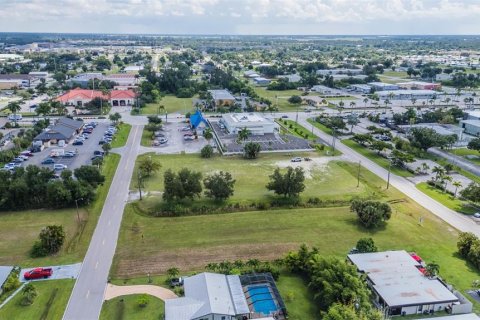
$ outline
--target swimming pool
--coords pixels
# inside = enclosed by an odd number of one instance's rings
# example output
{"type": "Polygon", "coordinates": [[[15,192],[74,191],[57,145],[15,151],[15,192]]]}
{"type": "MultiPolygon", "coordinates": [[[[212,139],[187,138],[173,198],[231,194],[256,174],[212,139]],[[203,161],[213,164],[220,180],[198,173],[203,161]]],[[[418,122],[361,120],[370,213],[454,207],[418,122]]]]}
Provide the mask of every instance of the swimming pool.
{"type": "Polygon", "coordinates": [[[248,288],[248,291],[250,298],[252,301],[254,311],[258,313],[262,313],[265,315],[269,315],[273,312],[278,311],[278,308],[270,291],[268,285],[263,285],[259,286],[253,286],[248,288]]]}

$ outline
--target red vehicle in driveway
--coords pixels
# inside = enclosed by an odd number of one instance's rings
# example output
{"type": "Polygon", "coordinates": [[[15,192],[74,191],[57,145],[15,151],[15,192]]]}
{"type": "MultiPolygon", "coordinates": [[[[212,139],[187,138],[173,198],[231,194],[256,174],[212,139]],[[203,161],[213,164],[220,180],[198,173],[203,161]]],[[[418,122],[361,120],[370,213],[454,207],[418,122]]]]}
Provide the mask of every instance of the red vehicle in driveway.
{"type": "Polygon", "coordinates": [[[33,269],[24,273],[24,278],[27,280],[31,280],[50,277],[53,273],[53,272],[52,268],[37,268],[33,269]]]}

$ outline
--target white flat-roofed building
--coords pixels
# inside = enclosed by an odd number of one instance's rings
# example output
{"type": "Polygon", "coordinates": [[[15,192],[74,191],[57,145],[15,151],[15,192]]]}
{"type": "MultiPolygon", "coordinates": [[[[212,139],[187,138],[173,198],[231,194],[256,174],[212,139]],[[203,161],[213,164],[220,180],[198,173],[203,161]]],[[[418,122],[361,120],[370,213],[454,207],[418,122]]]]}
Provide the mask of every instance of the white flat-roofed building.
{"type": "Polygon", "coordinates": [[[460,123],[461,128],[463,128],[465,133],[475,136],[480,136],[480,120],[461,120],[460,123]]]}
{"type": "Polygon", "coordinates": [[[340,74],[349,75],[359,75],[363,73],[363,70],[361,69],[346,69],[340,68],[338,69],[321,69],[316,71],[316,74],[319,75],[336,75],[340,74]]]}
{"type": "Polygon", "coordinates": [[[116,83],[120,86],[134,86],[138,84],[138,80],[135,76],[134,74],[125,73],[122,73],[118,74],[112,74],[104,76],[104,80],[106,80],[111,81],[116,83]]]}
{"type": "Polygon", "coordinates": [[[229,133],[236,134],[245,127],[254,135],[263,135],[267,133],[273,133],[279,131],[279,125],[273,121],[264,117],[257,113],[231,113],[223,115],[221,121],[225,126],[229,133]]]}
{"type": "Polygon", "coordinates": [[[438,92],[431,90],[396,90],[392,91],[377,91],[376,93],[380,99],[403,100],[408,100],[413,98],[418,99],[432,99],[439,96],[438,92]]]}
{"type": "Polygon", "coordinates": [[[371,82],[367,84],[369,85],[375,89],[377,91],[386,91],[399,90],[399,86],[398,85],[380,82],[371,82]]]}
{"type": "MultiPolygon", "coordinates": [[[[356,266],[359,272],[365,274],[367,278],[367,282],[375,295],[375,300],[376,304],[386,308],[390,315],[405,315],[431,313],[444,310],[460,304],[460,298],[451,291],[439,279],[426,277],[420,269],[425,268],[406,251],[391,251],[357,254],[352,254],[348,255],[348,259],[356,266]]],[[[471,313],[471,309],[460,313],[471,313]]]]}
{"type": "Polygon", "coordinates": [[[359,92],[365,94],[369,94],[371,91],[371,86],[364,84],[352,84],[354,85],[350,85],[349,88],[350,89],[355,92],[359,92]]]}
{"type": "Polygon", "coordinates": [[[470,120],[480,120],[480,111],[468,111],[466,112],[467,116],[467,119],[470,120]]]}

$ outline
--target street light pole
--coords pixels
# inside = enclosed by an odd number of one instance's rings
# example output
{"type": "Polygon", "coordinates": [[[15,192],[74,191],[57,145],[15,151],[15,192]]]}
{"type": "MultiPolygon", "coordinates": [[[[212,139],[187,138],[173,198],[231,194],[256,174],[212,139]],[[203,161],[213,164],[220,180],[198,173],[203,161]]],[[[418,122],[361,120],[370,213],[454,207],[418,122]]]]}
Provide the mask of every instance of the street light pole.
{"type": "Polygon", "coordinates": [[[388,172],[387,181],[387,185],[386,189],[389,189],[390,181],[391,165],[391,160],[389,163],[388,172]]]}

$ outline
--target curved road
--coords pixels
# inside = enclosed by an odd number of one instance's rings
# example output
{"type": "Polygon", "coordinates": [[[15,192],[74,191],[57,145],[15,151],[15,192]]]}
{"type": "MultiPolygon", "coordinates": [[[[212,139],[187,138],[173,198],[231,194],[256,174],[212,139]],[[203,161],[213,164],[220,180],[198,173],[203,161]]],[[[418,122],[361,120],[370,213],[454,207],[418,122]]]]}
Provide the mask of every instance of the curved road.
{"type": "Polygon", "coordinates": [[[83,262],[81,270],[68,303],[63,319],[68,320],[91,320],[98,319],[102,306],[109,272],[115,250],[124,209],[128,195],[130,182],[133,172],[135,163],[139,150],[143,127],[138,125],[133,125],[125,147],[121,151],[121,159],[119,163],[104,205],[86,255],[83,262]]]}
{"type": "MultiPolygon", "coordinates": [[[[480,227],[473,220],[446,207],[417,189],[413,183],[402,177],[390,173],[390,184],[406,195],[437,216],[460,231],[471,232],[480,237],[480,227]]],[[[342,152],[348,158],[352,161],[357,162],[361,161],[361,165],[374,173],[384,180],[387,181],[388,172],[387,170],[343,144],[337,140],[335,144],[336,149],[342,152]]],[[[318,129],[314,127],[312,132],[330,145],[333,137],[318,129]]],[[[312,128],[311,124],[307,122],[309,115],[303,114],[299,114],[298,123],[306,128],[312,128]]]]}

